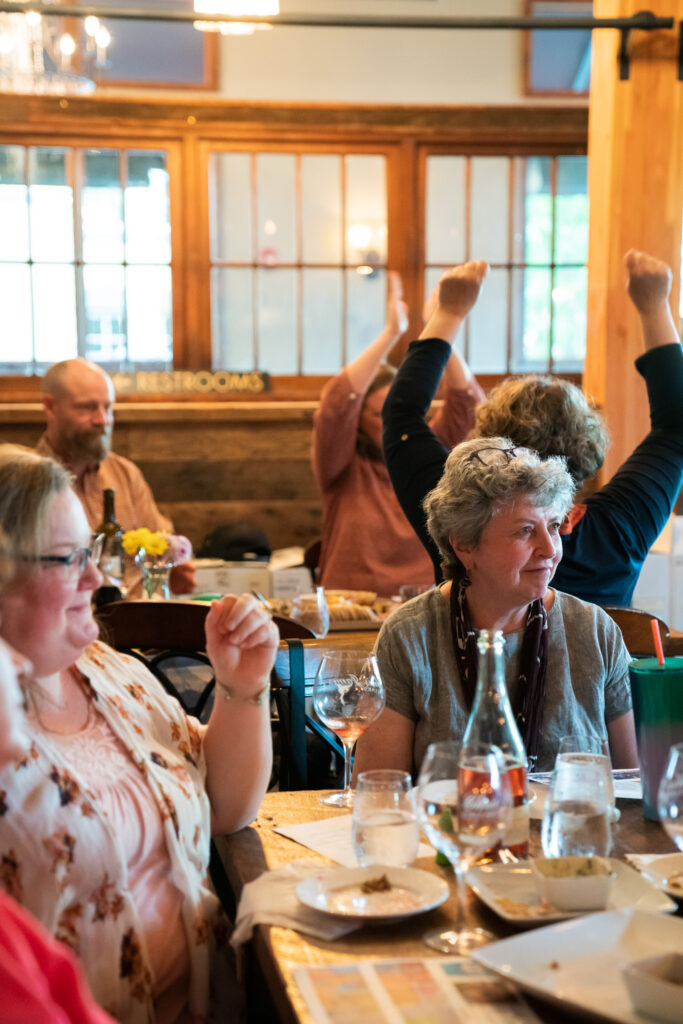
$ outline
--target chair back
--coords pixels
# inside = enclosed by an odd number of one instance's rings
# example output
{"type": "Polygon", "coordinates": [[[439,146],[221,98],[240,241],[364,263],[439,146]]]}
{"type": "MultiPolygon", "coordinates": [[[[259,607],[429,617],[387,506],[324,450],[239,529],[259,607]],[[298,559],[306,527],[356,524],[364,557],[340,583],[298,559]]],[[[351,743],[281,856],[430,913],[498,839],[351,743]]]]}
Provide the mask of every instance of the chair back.
{"type": "Polygon", "coordinates": [[[117,601],[98,609],[97,616],[102,640],[117,650],[141,660],[167,691],[178,700],[187,713],[200,717],[206,707],[215,685],[215,677],[205,650],[205,621],[210,607],[200,603],[173,601],[117,601]]]}
{"type": "Polygon", "coordinates": [[[325,638],[299,639],[282,639],[279,646],[272,675],[272,687],[279,718],[278,770],[280,790],[297,790],[311,788],[308,763],[307,732],[319,735],[331,749],[343,757],[343,746],[338,738],[323,726],[310,712],[314,682],[323,655],[331,650],[361,648],[371,654],[377,637],[375,632],[328,634],[325,638]]]}
{"type": "Polygon", "coordinates": [[[670,640],[670,633],[669,628],[665,622],[652,614],[643,610],[626,607],[614,606],[604,606],[603,610],[615,621],[621,632],[627,648],[632,657],[648,657],[656,655],[654,640],[651,623],[653,618],[657,623],[665,654],[670,640]]]}

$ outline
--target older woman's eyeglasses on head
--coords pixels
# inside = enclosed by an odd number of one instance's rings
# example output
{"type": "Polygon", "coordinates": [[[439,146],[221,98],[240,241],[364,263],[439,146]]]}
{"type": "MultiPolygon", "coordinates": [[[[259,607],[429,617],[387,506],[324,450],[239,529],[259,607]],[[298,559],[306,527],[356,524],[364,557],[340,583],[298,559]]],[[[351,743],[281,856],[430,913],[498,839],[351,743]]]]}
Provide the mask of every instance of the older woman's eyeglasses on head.
{"type": "Polygon", "coordinates": [[[89,560],[97,565],[100,559],[105,538],[101,534],[94,537],[90,547],[74,549],[67,555],[49,555],[21,556],[20,561],[35,563],[47,566],[62,566],[65,574],[70,578],[76,579],[83,573],[89,560]]]}
{"type": "Polygon", "coordinates": [[[465,461],[467,463],[476,461],[484,466],[488,466],[498,464],[507,464],[517,457],[519,452],[526,451],[529,449],[514,447],[510,447],[502,448],[494,446],[486,446],[472,452],[465,461]]]}

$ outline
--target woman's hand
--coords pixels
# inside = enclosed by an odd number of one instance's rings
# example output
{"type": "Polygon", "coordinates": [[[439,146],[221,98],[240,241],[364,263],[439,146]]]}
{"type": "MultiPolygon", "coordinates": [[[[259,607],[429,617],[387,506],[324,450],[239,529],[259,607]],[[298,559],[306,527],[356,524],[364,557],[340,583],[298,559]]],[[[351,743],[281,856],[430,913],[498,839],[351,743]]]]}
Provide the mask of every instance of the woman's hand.
{"type": "Polygon", "coordinates": [[[443,275],[436,289],[436,301],[430,299],[429,308],[425,307],[425,312],[429,314],[428,319],[420,335],[420,339],[436,337],[452,344],[462,323],[478,299],[484,279],[488,270],[488,264],[484,261],[471,261],[452,268],[443,275]]]}
{"type": "Polygon", "coordinates": [[[232,698],[248,700],[258,695],[268,683],[279,639],[278,630],[271,620],[268,612],[258,600],[249,594],[238,596],[229,595],[213,603],[205,622],[207,653],[215,671],[217,683],[228,689],[232,698]]]}
{"type": "Polygon", "coordinates": [[[409,321],[407,304],[403,299],[403,290],[402,281],[399,273],[395,271],[388,271],[387,275],[388,283],[388,289],[386,313],[386,330],[393,338],[397,339],[407,331],[409,321]]]}
{"type": "Polygon", "coordinates": [[[653,256],[631,248],[625,255],[624,260],[628,276],[628,289],[629,295],[640,314],[647,314],[667,303],[672,283],[672,272],[667,264],[653,256]]]}

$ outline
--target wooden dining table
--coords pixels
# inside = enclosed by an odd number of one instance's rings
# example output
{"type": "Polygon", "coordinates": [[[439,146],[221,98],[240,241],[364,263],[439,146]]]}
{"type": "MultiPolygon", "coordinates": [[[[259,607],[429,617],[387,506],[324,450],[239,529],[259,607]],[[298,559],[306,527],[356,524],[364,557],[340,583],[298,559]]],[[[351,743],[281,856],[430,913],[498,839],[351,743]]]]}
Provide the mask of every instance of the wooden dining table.
{"type": "MultiPolygon", "coordinates": [[[[449,879],[451,892],[446,902],[429,913],[387,926],[364,927],[333,941],[323,941],[286,928],[262,925],[256,926],[252,939],[241,951],[243,974],[251,1007],[250,1021],[289,1024],[312,1024],[312,1017],[293,977],[293,971],[299,966],[346,964],[371,959],[440,956],[423,944],[422,937],[427,930],[452,926],[456,910],[456,897],[452,869],[436,866],[434,855],[417,860],[415,866],[449,879]]],[[[294,860],[304,859],[325,864],[332,863],[319,854],[273,831],[277,827],[315,821],[349,811],[339,811],[321,804],[322,791],[270,792],[263,800],[257,820],[250,826],[230,836],[216,838],[216,847],[237,899],[243,886],[267,870],[278,868],[294,860]]],[[[676,847],[658,823],[644,820],[640,800],[618,800],[621,816],[614,830],[613,857],[622,858],[627,853],[673,853],[676,847]]],[[[502,938],[519,932],[497,916],[468,891],[467,912],[471,921],[502,938]]],[[[544,1024],[569,1024],[586,1018],[530,997],[529,1002],[544,1024]]],[[[531,819],[530,855],[542,855],[540,843],[540,822],[531,819]]]]}

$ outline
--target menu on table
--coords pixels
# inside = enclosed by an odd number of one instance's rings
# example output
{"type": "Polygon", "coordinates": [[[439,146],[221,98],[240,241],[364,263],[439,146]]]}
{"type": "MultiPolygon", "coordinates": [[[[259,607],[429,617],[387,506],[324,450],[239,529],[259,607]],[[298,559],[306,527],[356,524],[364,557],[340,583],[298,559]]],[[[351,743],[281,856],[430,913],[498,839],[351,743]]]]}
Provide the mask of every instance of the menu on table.
{"type": "Polygon", "coordinates": [[[315,1024],[417,1024],[538,1024],[539,1019],[511,984],[470,960],[462,958],[397,958],[336,965],[300,967],[292,972],[315,1024]]]}

